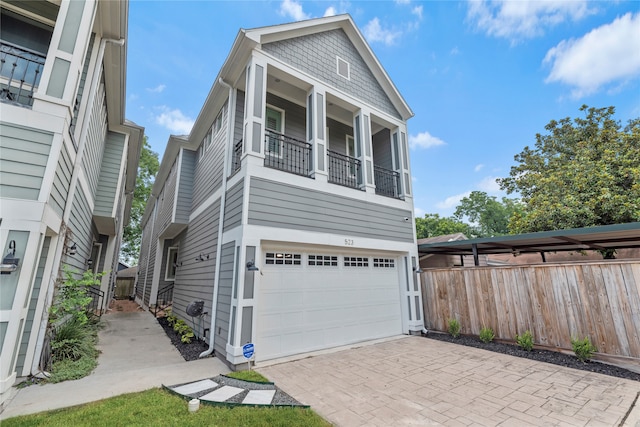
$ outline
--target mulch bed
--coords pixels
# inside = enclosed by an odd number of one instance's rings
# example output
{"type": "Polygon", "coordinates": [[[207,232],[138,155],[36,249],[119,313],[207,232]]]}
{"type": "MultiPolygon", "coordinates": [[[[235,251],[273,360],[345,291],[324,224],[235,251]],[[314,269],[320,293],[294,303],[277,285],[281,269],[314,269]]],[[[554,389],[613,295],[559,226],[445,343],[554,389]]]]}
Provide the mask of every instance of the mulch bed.
{"type": "MultiPolygon", "coordinates": [[[[165,317],[159,317],[158,321],[175,347],[186,361],[198,360],[200,354],[208,350],[209,347],[207,343],[201,340],[195,338],[189,343],[184,343],[181,341],[181,337],[168,322],[165,317]]],[[[214,355],[212,354],[206,357],[211,357],[214,355]]]]}
{"type": "Polygon", "coordinates": [[[467,346],[473,347],[514,356],[520,357],[567,367],[631,380],[640,381],[640,374],[617,366],[594,361],[582,362],[573,355],[566,354],[554,351],[544,350],[535,348],[530,351],[526,351],[515,345],[499,342],[484,343],[474,336],[461,335],[455,338],[448,334],[433,332],[429,332],[426,338],[467,346]]]}

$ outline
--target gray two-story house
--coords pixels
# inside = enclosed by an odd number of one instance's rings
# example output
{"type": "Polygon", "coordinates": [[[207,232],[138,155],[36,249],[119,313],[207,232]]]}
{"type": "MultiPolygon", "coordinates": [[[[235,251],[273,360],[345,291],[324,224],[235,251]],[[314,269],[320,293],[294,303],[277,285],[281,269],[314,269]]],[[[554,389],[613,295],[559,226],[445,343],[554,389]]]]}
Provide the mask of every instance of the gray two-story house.
{"type": "Polygon", "coordinates": [[[187,321],[210,346],[209,350],[233,367],[245,362],[241,346],[252,341],[255,346],[255,358],[258,362],[422,330],[420,287],[416,271],[417,255],[406,122],[413,114],[348,14],[281,25],[240,31],[209,93],[189,136],[170,137],[143,221],[143,238],[136,294],[143,306],[152,307],[172,293],[173,313],[187,321]],[[192,317],[185,310],[194,301],[204,301],[203,314],[192,317]]]}
{"type": "Polygon", "coordinates": [[[123,228],[128,220],[144,129],[124,119],[128,1],[68,0],[42,1],[0,1],[0,245],[2,260],[0,283],[0,403],[4,402],[17,378],[37,373],[47,330],[48,313],[63,264],[79,273],[89,270],[107,272],[91,293],[94,298],[93,310],[102,311],[111,297],[123,228]]]}

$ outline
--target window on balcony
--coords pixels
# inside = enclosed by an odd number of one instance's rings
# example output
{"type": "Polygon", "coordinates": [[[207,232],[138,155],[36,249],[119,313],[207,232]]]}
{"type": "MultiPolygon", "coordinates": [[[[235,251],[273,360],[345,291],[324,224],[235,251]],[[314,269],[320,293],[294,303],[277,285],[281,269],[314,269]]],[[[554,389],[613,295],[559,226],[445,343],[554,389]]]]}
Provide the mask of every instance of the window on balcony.
{"type": "MultiPolygon", "coordinates": [[[[281,110],[277,110],[272,107],[266,107],[266,120],[265,125],[267,129],[275,132],[281,134],[283,133],[283,120],[284,112],[281,110]]],[[[279,138],[272,134],[268,138],[268,142],[267,149],[268,155],[282,157],[281,143],[279,138]]]]}

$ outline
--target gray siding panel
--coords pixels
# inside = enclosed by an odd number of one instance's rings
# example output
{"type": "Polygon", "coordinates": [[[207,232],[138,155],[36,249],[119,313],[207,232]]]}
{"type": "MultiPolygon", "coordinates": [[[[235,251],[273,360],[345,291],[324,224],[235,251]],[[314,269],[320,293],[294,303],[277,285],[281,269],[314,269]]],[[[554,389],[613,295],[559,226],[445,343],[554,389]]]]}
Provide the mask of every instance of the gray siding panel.
{"type": "Polygon", "coordinates": [[[95,199],[104,151],[103,149],[107,132],[107,121],[106,100],[105,96],[104,85],[101,84],[96,94],[89,119],[88,132],[87,131],[85,150],[83,158],[83,168],[89,184],[90,194],[90,198],[95,199]]]}
{"type": "Polygon", "coordinates": [[[151,247],[151,237],[153,225],[153,218],[150,218],[147,222],[143,229],[141,247],[139,261],[139,267],[140,265],[138,276],[135,293],[138,298],[143,299],[144,295],[145,285],[146,284],[145,279],[147,276],[148,268],[148,261],[151,255],[150,253],[151,247]]]}
{"type": "Polygon", "coordinates": [[[35,277],[34,284],[30,297],[26,319],[18,354],[17,358],[16,369],[18,376],[22,376],[22,372],[25,362],[27,349],[29,342],[29,338],[32,332],[36,308],[38,303],[41,286],[44,273],[44,269],[50,245],[51,237],[45,237],[35,277]]]}
{"type": "Polygon", "coordinates": [[[226,346],[228,338],[232,288],[234,260],[235,242],[230,242],[221,246],[221,259],[218,294],[216,313],[216,329],[214,337],[214,350],[220,357],[226,355],[226,346]]]}
{"type": "Polygon", "coordinates": [[[175,195],[177,180],[177,166],[175,162],[164,184],[160,197],[160,207],[157,225],[159,234],[163,232],[168,227],[172,221],[174,207],[175,195]]]}
{"type": "Polygon", "coordinates": [[[327,118],[327,125],[329,129],[328,142],[328,149],[335,152],[346,155],[346,135],[352,136],[354,135],[352,126],[349,126],[335,120],[327,118]]]}
{"type": "Polygon", "coordinates": [[[176,274],[173,296],[173,313],[191,324],[191,317],[186,315],[186,308],[189,303],[195,300],[204,300],[204,311],[210,314],[203,316],[203,325],[209,325],[211,320],[213,293],[216,261],[217,237],[220,206],[220,200],[217,200],[214,204],[190,223],[188,229],[180,234],[173,242],[174,246],[178,246],[178,267],[176,274]],[[205,260],[195,260],[202,254],[205,260]]]}
{"type": "Polygon", "coordinates": [[[53,134],[26,127],[17,126],[6,123],[0,123],[0,196],[10,198],[37,200],[42,186],[43,178],[51,149],[53,134]]]}
{"type": "Polygon", "coordinates": [[[225,103],[222,124],[220,130],[213,133],[211,145],[206,149],[198,153],[199,156],[196,163],[193,188],[193,197],[192,210],[194,210],[208,197],[217,189],[221,186],[223,177],[224,155],[224,149],[227,139],[226,129],[227,131],[228,109],[225,103]]]}
{"type": "Polygon", "coordinates": [[[391,170],[393,169],[392,154],[390,141],[391,141],[390,131],[387,128],[375,134],[372,138],[374,165],[382,167],[391,170]]]}
{"type": "Polygon", "coordinates": [[[91,257],[93,237],[97,234],[93,231],[92,222],[92,215],[88,201],[82,186],[78,186],[75,193],[69,221],[69,227],[72,233],[71,239],[77,246],[77,253],[72,256],[67,256],[62,260],[72,268],[79,271],[86,271],[86,266],[85,261],[91,257]]]}
{"type": "Polygon", "coordinates": [[[191,211],[195,164],[195,160],[196,153],[192,151],[183,150],[182,157],[182,161],[178,186],[177,204],[175,208],[176,214],[176,222],[183,223],[188,223],[189,217],[191,211]]]}
{"type": "Polygon", "coordinates": [[[311,75],[328,84],[370,104],[399,119],[401,117],[366,64],[343,30],[337,29],[330,31],[264,44],[262,49],[294,67],[311,75]],[[337,62],[336,55],[350,64],[350,77],[349,81],[336,73],[337,62]]]}
{"type": "Polygon", "coordinates": [[[244,179],[243,179],[227,191],[227,197],[225,205],[224,228],[224,232],[240,225],[242,221],[243,192],[244,190],[244,179]]]}
{"type": "Polygon", "coordinates": [[[62,217],[68,195],[72,173],[72,167],[70,156],[65,146],[63,145],[61,150],[50,196],[49,202],[53,209],[62,217]]]}
{"type": "Polygon", "coordinates": [[[245,91],[238,90],[236,94],[236,104],[235,115],[234,132],[233,143],[234,145],[243,138],[243,129],[244,113],[245,95],[245,91]]]}
{"type": "Polygon", "coordinates": [[[285,110],[284,121],[284,127],[283,131],[286,135],[303,141],[307,141],[306,134],[306,111],[304,107],[279,97],[270,93],[267,93],[267,103],[278,108],[285,110]]]}
{"type": "Polygon", "coordinates": [[[108,132],[106,138],[104,151],[98,184],[98,190],[95,197],[95,206],[94,211],[96,215],[109,217],[113,215],[114,205],[116,198],[116,193],[120,174],[121,164],[124,153],[125,139],[125,135],[112,132],[108,132]]]}
{"type": "Polygon", "coordinates": [[[341,196],[293,186],[283,183],[270,181],[253,177],[250,183],[249,224],[290,229],[304,230],[397,241],[413,242],[413,231],[410,220],[405,222],[404,218],[412,218],[412,211],[352,199],[341,196]]]}

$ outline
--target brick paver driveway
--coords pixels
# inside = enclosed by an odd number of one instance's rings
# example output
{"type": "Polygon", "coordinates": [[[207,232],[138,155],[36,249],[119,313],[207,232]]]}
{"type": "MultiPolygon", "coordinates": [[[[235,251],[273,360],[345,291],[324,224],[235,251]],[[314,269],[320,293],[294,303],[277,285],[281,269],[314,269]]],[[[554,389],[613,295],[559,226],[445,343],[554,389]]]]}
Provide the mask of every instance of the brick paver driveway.
{"type": "MultiPolygon", "coordinates": [[[[391,426],[414,425],[548,426],[552,425],[575,426],[618,426],[627,415],[640,391],[640,382],[627,380],[581,371],[419,337],[403,337],[398,339],[304,359],[256,368],[281,388],[303,403],[308,404],[327,420],[339,426],[391,426]]],[[[637,414],[634,409],[624,425],[636,426],[637,414]]]]}

